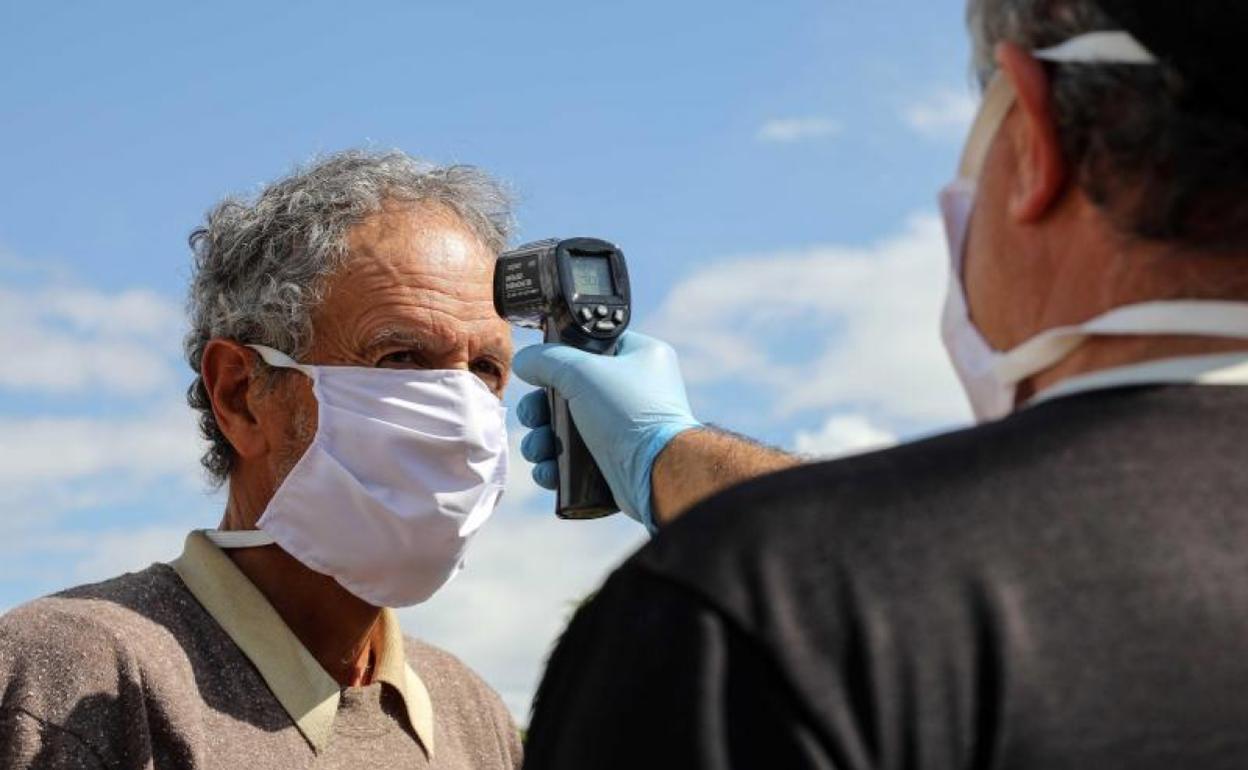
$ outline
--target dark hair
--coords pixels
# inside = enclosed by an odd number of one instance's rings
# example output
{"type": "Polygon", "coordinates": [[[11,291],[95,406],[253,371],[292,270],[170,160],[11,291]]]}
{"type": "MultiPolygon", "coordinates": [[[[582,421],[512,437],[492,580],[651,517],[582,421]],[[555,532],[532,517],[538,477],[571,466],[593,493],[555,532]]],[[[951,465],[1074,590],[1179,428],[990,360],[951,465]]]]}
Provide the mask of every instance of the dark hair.
{"type": "MultiPolygon", "coordinates": [[[[1242,120],[1193,104],[1190,84],[1172,65],[1143,66],[1063,63],[1050,65],[1053,99],[1064,153],[1081,188],[1124,234],[1148,240],[1175,242],[1187,248],[1217,253],[1248,247],[1248,126],[1242,120]]],[[[968,20],[975,46],[975,67],[983,84],[995,69],[991,51],[997,42],[1010,41],[1031,49],[1053,45],[1082,33],[1121,28],[1113,19],[1090,0],[969,0],[968,20]]]]}

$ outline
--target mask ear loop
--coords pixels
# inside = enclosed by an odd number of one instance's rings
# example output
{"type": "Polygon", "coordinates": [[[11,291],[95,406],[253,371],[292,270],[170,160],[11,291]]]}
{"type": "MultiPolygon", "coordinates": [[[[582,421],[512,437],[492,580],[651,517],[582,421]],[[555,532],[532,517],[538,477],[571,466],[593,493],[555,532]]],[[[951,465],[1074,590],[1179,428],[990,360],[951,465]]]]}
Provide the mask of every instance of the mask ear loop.
{"type": "MultiPolygon", "coordinates": [[[[1055,63],[1153,65],[1158,63],[1156,57],[1126,31],[1100,31],[1077,36],[1053,47],[1035,50],[1031,55],[1037,59],[1055,63]]],[[[979,113],[972,127],[959,165],[959,177],[972,182],[978,182],[989,149],[1002,123],[1012,107],[1016,96],[1008,79],[998,70],[993,76],[985,90],[979,113]]]]}
{"type": "Polygon", "coordinates": [[[298,363],[288,355],[267,346],[251,344],[248,347],[256,351],[268,365],[278,368],[286,368],[298,370],[315,380],[316,367],[298,363]]]}
{"type": "Polygon", "coordinates": [[[1083,34],[1055,46],[1034,51],[1032,55],[1036,58],[1057,63],[1094,63],[1144,65],[1158,64],[1157,58],[1127,31],[1103,31],[1083,34]]]}
{"type": "Polygon", "coordinates": [[[205,530],[204,534],[212,543],[222,550],[239,549],[262,547],[275,544],[273,537],[263,530],[205,530]]]}
{"type": "MultiPolygon", "coordinates": [[[[210,530],[203,530],[205,536],[215,545],[222,550],[243,549],[272,545],[277,543],[270,534],[262,530],[210,530]]],[[[286,354],[266,346],[250,344],[246,346],[256,351],[267,364],[274,367],[296,369],[315,379],[315,367],[299,364],[286,354]]]]}
{"type": "Polygon", "coordinates": [[[985,91],[981,106],[970,133],[960,161],[958,175],[960,179],[973,183],[978,182],[984,166],[988,152],[1002,124],[1012,108],[1015,100],[1015,94],[1008,79],[998,71],[991,79],[985,91]]]}

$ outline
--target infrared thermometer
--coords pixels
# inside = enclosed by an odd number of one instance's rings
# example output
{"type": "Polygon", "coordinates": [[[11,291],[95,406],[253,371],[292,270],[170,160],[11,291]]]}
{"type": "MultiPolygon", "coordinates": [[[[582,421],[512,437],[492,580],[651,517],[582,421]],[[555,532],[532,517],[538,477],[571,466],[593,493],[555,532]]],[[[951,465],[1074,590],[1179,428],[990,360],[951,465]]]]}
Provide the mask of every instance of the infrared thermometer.
{"type": "MultiPolygon", "coordinates": [[[[503,253],[497,261],[494,283],[494,301],[498,315],[517,326],[542,330],[547,343],[560,343],[600,355],[615,355],[618,340],[631,320],[630,289],[626,263],[621,249],[603,239],[579,238],[537,241],[503,253]]],[[[557,491],[556,514],[563,519],[595,519],[616,513],[619,509],[603,475],[583,441],[571,417],[566,400],[548,388],[552,430],[556,437],[559,478],[557,491]]]]}

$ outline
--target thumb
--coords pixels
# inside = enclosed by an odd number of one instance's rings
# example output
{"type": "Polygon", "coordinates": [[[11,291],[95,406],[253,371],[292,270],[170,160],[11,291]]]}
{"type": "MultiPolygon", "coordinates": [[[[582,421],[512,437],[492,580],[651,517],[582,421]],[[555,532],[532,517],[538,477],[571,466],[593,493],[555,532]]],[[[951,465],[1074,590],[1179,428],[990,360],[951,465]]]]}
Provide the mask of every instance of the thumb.
{"type": "Polygon", "coordinates": [[[513,371],[520,378],[533,386],[553,388],[566,398],[570,397],[570,390],[577,376],[576,368],[590,362],[595,355],[566,345],[558,344],[539,344],[524,348],[516,354],[513,360],[513,371]]]}
{"type": "Polygon", "coordinates": [[[620,337],[616,353],[619,356],[644,354],[648,351],[670,347],[667,343],[655,338],[637,332],[627,331],[620,337]]]}

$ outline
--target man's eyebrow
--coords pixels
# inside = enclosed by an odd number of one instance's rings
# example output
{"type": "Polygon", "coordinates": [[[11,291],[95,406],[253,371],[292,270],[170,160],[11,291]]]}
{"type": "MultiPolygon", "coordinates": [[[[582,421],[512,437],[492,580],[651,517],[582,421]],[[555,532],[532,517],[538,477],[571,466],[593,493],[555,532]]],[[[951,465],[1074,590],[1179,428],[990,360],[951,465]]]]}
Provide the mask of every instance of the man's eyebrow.
{"type": "Polygon", "coordinates": [[[509,347],[505,342],[499,341],[489,341],[481,349],[482,353],[495,357],[505,364],[510,364],[510,351],[509,347]]]}
{"type": "Polygon", "coordinates": [[[415,350],[423,350],[428,347],[428,341],[426,336],[410,330],[392,327],[386,327],[371,335],[361,352],[363,356],[367,357],[385,348],[393,348],[398,347],[415,350]]]}

